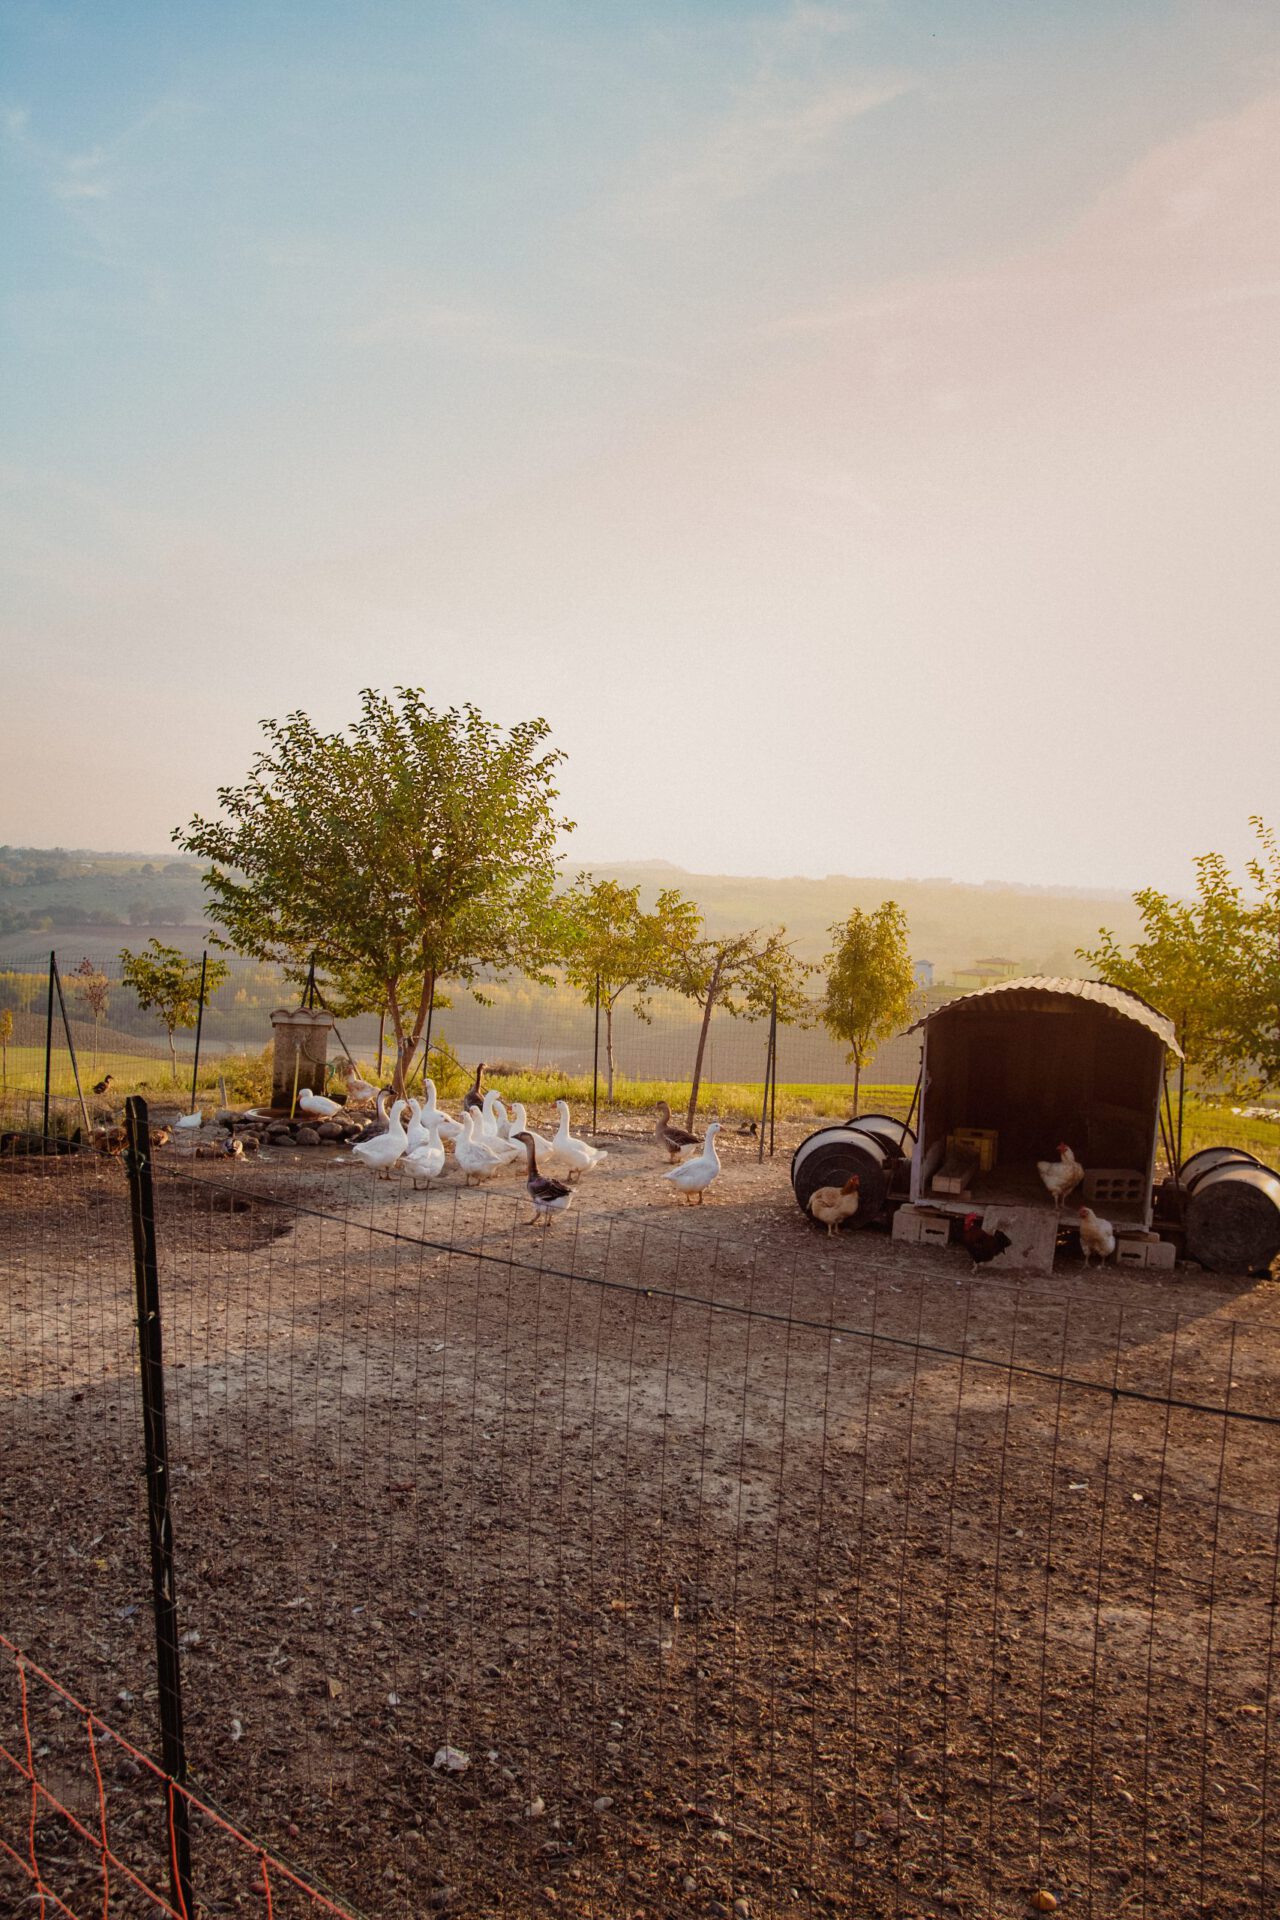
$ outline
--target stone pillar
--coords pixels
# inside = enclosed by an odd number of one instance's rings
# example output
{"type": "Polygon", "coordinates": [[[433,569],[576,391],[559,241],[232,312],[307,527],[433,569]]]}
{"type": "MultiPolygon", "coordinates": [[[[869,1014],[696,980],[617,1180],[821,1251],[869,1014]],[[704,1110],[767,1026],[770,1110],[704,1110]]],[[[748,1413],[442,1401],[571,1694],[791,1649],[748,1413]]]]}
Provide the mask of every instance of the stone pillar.
{"type": "Polygon", "coordinates": [[[295,1094],[295,1072],[297,1089],[308,1088],[319,1095],[324,1093],[327,1070],[328,1035],[333,1025],[332,1015],[321,1009],[290,1008],[276,1010],[270,1015],[274,1037],[274,1047],[271,1106],[289,1113],[295,1094]]]}

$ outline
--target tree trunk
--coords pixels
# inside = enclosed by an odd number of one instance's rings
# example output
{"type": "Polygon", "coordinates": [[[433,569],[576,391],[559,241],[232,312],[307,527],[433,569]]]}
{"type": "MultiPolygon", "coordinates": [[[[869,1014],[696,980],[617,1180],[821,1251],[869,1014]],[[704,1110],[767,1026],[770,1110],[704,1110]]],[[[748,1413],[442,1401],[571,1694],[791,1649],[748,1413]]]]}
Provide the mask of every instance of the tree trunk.
{"type": "Polygon", "coordinates": [[[852,1117],[857,1119],[859,1110],[860,1078],[862,1065],[860,1052],[856,1052],[854,1056],[854,1077],[852,1117]]]}
{"type": "Polygon", "coordinates": [[[614,1078],[615,1072],[613,1026],[613,1000],[607,1000],[605,1004],[606,1028],[606,1055],[607,1077],[606,1098],[608,1106],[612,1106],[614,1097],[614,1078]]]}
{"type": "Polygon", "coordinates": [[[178,1067],[174,1034],[174,1029],[171,1027],[166,1030],[171,1055],[172,1069],[172,1075],[175,1085],[178,1081],[178,1067]]]}
{"type": "Polygon", "coordinates": [[[705,1050],[714,1002],[723,965],[723,955],[717,957],[707,992],[695,1060],[690,1099],[686,1121],[686,1129],[692,1133],[697,1107],[705,1050]]]}

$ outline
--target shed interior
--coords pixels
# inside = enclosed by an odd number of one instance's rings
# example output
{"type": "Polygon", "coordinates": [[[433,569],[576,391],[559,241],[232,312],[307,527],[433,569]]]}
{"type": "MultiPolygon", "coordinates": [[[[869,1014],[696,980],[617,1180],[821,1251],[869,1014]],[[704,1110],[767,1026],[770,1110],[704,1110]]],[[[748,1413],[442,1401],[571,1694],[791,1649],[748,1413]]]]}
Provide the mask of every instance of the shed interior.
{"type": "Polygon", "coordinates": [[[1142,1202],[1107,1205],[1108,1218],[1126,1223],[1148,1225],[1164,1068],[1164,1045],[1149,1028],[1090,1000],[1044,993],[1008,1000],[975,996],[940,1009],[926,1022],[917,1197],[936,1200],[930,1186],[946,1155],[948,1137],[960,1129],[992,1130],[997,1136],[996,1160],[989,1172],[976,1172],[967,1190],[976,1204],[1053,1205],[1037,1171],[1036,1161],[1057,1159],[1059,1143],[1067,1142],[1086,1169],[1129,1170],[1143,1175],[1142,1202]]]}

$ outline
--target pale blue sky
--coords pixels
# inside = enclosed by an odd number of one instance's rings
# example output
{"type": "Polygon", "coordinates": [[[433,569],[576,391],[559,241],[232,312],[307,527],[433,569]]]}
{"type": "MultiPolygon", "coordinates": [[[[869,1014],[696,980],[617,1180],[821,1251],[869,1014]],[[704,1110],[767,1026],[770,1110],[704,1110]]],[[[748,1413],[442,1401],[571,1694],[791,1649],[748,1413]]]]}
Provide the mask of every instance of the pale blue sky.
{"type": "Polygon", "coordinates": [[[509,720],[543,711],[571,757],[565,785],[580,857],[653,856],[729,871],[939,874],[1117,885],[1182,882],[1193,850],[1244,847],[1250,810],[1275,813],[1280,584],[1276,532],[1280,16],[1271,5],[1091,1],[840,5],[32,4],[11,0],[0,16],[5,402],[0,440],[6,728],[0,840],[151,847],[247,767],[258,718],[303,706],[325,725],[350,717],[360,685],[411,681],[509,720]]]}

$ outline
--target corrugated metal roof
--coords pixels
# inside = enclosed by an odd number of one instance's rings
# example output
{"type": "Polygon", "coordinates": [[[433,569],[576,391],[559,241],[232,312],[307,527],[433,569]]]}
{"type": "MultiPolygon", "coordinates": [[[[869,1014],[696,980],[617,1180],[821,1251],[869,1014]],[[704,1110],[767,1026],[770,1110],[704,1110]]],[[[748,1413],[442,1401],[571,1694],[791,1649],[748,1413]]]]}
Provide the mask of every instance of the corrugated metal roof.
{"type": "Polygon", "coordinates": [[[1034,1007],[1037,1000],[1049,997],[1082,999],[1101,1006],[1112,1013],[1146,1027],[1177,1057],[1182,1058],[1173,1023],[1137,995],[1121,988],[1093,980],[1063,977],[1027,976],[997,983],[956,997],[917,1021],[908,1031],[914,1032],[945,1014],[968,1007],[974,1003],[999,998],[1013,1010],[1026,1010],[1034,1007]]]}

